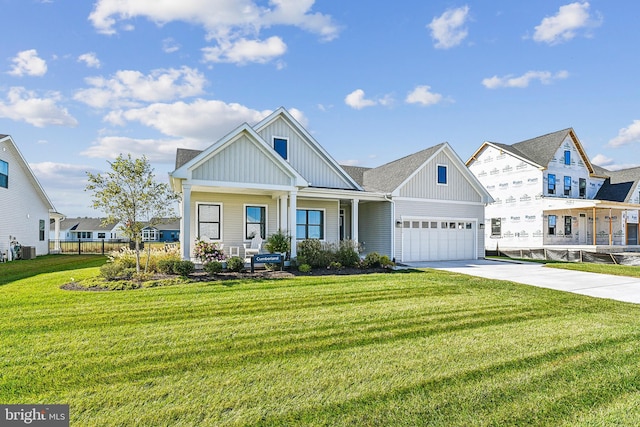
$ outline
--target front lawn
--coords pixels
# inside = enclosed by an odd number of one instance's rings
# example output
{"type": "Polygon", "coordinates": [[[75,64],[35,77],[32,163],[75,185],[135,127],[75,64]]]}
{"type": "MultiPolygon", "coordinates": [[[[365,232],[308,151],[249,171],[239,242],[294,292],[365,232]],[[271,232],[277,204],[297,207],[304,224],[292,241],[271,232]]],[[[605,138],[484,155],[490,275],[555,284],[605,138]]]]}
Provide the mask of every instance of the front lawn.
{"type": "Polygon", "coordinates": [[[614,275],[632,277],[640,277],[640,266],[606,264],[586,263],[573,263],[564,262],[560,263],[550,263],[546,265],[547,267],[595,273],[614,275]]]}
{"type": "Polygon", "coordinates": [[[639,425],[640,419],[640,306],[433,270],[356,276],[300,277],[276,280],[199,283],[129,291],[93,292],[60,290],[59,285],[98,274],[97,267],[32,275],[0,286],[0,403],[70,403],[72,425],[113,426],[338,425],[461,425],[639,425]]]}

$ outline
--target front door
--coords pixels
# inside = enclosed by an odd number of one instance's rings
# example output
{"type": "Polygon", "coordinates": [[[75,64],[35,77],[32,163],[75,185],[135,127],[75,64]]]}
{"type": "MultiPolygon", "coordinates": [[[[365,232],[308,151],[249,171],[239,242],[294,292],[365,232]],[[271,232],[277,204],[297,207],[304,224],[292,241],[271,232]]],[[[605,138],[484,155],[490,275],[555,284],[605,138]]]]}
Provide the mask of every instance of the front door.
{"type": "Polygon", "coordinates": [[[587,219],[586,214],[580,214],[579,217],[579,243],[582,244],[587,244],[587,219]]]}

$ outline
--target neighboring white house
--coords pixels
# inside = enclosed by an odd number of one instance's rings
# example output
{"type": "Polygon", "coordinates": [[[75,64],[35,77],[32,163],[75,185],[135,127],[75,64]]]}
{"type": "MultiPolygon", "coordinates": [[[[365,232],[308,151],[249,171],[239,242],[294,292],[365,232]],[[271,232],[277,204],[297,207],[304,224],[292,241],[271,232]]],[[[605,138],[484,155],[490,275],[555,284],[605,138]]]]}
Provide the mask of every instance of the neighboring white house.
{"type": "Polygon", "coordinates": [[[2,210],[0,217],[0,254],[5,258],[11,259],[10,248],[12,242],[17,242],[22,246],[35,247],[36,255],[49,254],[49,236],[48,232],[50,221],[58,222],[62,215],[56,213],[53,205],[11,137],[7,135],[0,135],[0,206],[2,210]]]}
{"type": "MultiPolygon", "coordinates": [[[[59,239],[65,241],[75,241],[79,240],[86,241],[117,240],[122,239],[123,237],[120,225],[117,223],[102,224],[104,219],[100,218],[77,217],[75,218],[65,218],[60,221],[59,239]]],[[[56,234],[54,228],[51,226],[51,239],[54,240],[56,234]]]]}
{"type": "Polygon", "coordinates": [[[491,194],[495,201],[486,207],[486,250],[511,249],[577,247],[598,251],[620,250],[638,245],[638,211],[640,207],[640,167],[614,172],[592,165],[573,129],[569,128],[511,145],[485,141],[467,162],[467,166],[491,194]]]}
{"type": "MultiPolygon", "coordinates": [[[[171,188],[182,195],[180,207],[181,221],[180,239],[183,259],[191,259],[193,245],[197,238],[222,243],[226,251],[250,242],[251,235],[258,234],[264,239],[281,229],[289,234],[294,243],[306,238],[314,238],[333,243],[346,239],[361,242],[365,253],[374,251],[402,261],[484,258],[484,206],[493,199],[446,142],[375,168],[341,167],[329,154],[283,107],[253,127],[245,123],[203,151],[178,149],[175,168],[170,175],[171,188]]],[[[296,257],[296,244],[291,249],[291,256],[296,257]]]]}

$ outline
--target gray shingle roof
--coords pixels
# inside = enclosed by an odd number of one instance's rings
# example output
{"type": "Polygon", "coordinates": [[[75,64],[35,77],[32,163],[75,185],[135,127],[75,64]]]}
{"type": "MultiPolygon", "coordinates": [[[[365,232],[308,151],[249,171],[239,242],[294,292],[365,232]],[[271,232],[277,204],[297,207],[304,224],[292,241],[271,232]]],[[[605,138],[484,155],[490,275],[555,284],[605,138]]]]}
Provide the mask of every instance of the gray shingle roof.
{"type": "Polygon", "coordinates": [[[177,148],[175,168],[176,170],[200,154],[203,150],[195,150],[191,149],[177,148]]]}
{"type": "Polygon", "coordinates": [[[636,167],[617,171],[606,171],[606,169],[600,168],[607,172],[608,177],[605,181],[597,193],[595,199],[619,202],[631,202],[635,190],[640,182],[640,167],[636,167]]]}
{"type": "Polygon", "coordinates": [[[346,167],[345,169],[366,191],[392,192],[396,189],[433,155],[437,151],[445,144],[443,143],[437,145],[382,165],[375,168],[368,168],[346,167]]]}
{"type": "MultiPolygon", "coordinates": [[[[85,218],[79,217],[77,218],[65,218],[60,221],[60,230],[87,231],[110,231],[118,224],[114,223],[107,224],[103,226],[102,224],[103,218],[85,218]]],[[[55,226],[52,224],[51,229],[55,226]]]]}
{"type": "Polygon", "coordinates": [[[573,129],[570,128],[565,129],[520,142],[507,146],[503,146],[508,150],[516,154],[541,166],[546,166],[550,163],[559,147],[573,129]]]}
{"type": "Polygon", "coordinates": [[[361,186],[363,186],[364,180],[364,173],[372,168],[344,165],[339,165],[361,186]]]}

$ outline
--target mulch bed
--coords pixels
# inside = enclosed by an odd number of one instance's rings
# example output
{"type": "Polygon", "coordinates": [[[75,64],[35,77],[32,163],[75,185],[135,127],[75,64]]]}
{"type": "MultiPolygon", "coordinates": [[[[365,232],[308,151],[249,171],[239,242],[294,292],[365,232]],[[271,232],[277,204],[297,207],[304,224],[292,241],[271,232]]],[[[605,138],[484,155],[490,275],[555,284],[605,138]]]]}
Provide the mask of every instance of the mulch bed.
{"type": "MultiPolygon", "coordinates": [[[[292,278],[298,276],[308,276],[349,275],[357,275],[377,273],[387,273],[393,270],[382,268],[359,269],[357,268],[343,268],[338,270],[332,269],[314,269],[309,272],[305,273],[295,270],[257,270],[253,273],[248,271],[242,272],[223,272],[211,275],[203,271],[198,271],[189,275],[188,278],[196,282],[209,282],[248,279],[279,279],[292,278]]],[[[91,287],[85,287],[76,282],[71,282],[61,286],[61,289],[67,290],[86,291],[104,291],[111,290],[104,287],[97,286],[91,287]]],[[[177,276],[163,275],[157,275],[152,278],[153,280],[173,278],[177,276]]]]}

